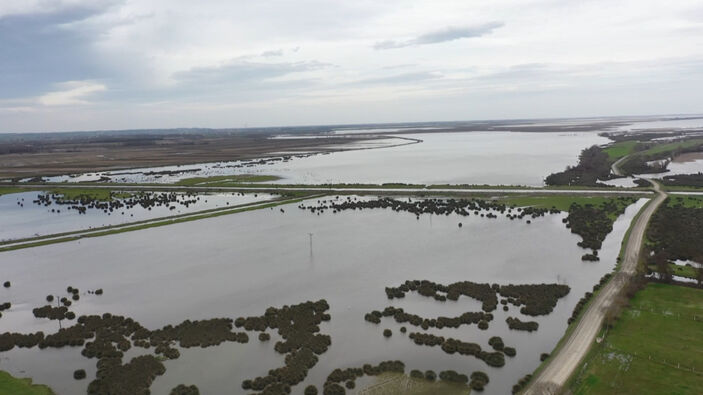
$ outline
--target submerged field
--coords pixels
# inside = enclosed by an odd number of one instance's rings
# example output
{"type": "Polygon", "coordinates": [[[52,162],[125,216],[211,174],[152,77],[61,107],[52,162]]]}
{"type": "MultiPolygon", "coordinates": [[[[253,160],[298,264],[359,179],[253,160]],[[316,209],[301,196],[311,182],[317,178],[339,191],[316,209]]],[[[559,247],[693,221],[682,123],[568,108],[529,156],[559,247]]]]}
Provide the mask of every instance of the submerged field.
{"type": "Polygon", "coordinates": [[[700,341],[700,335],[703,330],[703,290],[664,284],[649,284],[645,289],[637,293],[601,345],[597,345],[589,355],[573,386],[574,394],[699,394],[703,384],[703,348],[700,341]]]}
{"type": "Polygon", "coordinates": [[[402,135],[414,141],[402,140],[404,145],[375,149],[354,149],[326,154],[308,155],[286,155],[264,160],[206,163],[191,165],[145,168],[122,171],[84,174],[77,177],[63,176],[49,178],[50,181],[61,182],[95,181],[105,177],[114,182],[149,183],[170,183],[192,178],[220,176],[250,175],[250,182],[263,181],[280,184],[327,184],[350,183],[374,184],[391,183],[438,184],[477,184],[542,186],[544,177],[548,174],[574,164],[580,150],[595,144],[604,144],[610,141],[594,132],[549,133],[493,131],[487,132],[477,131],[462,133],[423,133],[402,135]],[[257,174],[269,176],[257,178],[257,174]]]}
{"type": "Polygon", "coordinates": [[[0,229],[0,242],[19,239],[116,225],[207,210],[229,207],[274,199],[275,195],[259,193],[244,194],[240,193],[215,193],[194,195],[185,193],[113,193],[109,190],[84,190],[66,188],[44,191],[18,191],[0,196],[0,221],[3,225],[0,229]]]}
{"type": "MultiPolygon", "coordinates": [[[[616,222],[600,251],[601,262],[581,262],[580,237],[571,233],[562,222],[565,212],[520,220],[497,217],[419,214],[382,209],[311,212],[294,204],[139,231],[3,253],[4,279],[12,280],[12,287],[2,290],[3,301],[13,302],[0,319],[2,331],[54,333],[60,323],[32,317],[32,309],[45,305],[46,294],[62,295],[69,285],[80,288],[80,299],[69,308],[77,315],[110,313],[132,318],[150,331],[189,320],[262,316],[268,308],[324,299],[329,305],[329,319],[319,323],[320,334],[330,335],[331,343],[295,390],[296,394],[311,383],[320,388],[334,368],[353,368],[395,359],[405,363],[405,372],[457,370],[461,375],[483,370],[490,378],[485,394],[507,394],[514,383],[538,365],[540,353],[549,352],[560,338],[576,303],[604,274],[612,270],[625,230],[643,201],[630,206],[616,222]],[[424,329],[383,316],[379,325],[363,319],[367,313],[391,306],[425,318],[456,317],[469,312],[487,312],[480,301],[466,296],[444,302],[412,291],[402,298],[388,299],[386,287],[399,287],[407,280],[427,280],[444,285],[464,281],[492,284],[564,284],[571,290],[556,300],[553,312],[542,315],[526,315],[514,303],[498,304],[484,330],[472,324],[424,329]],[[451,347],[419,346],[410,337],[414,331],[479,345],[483,350],[493,352],[488,339],[498,335],[517,355],[504,357],[504,367],[492,366],[476,356],[447,352],[451,347]],[[508,329],[507,317],[539,324],[534,332],[508,329]],[[103,289],[105,294],[95,295],[87,290],[103,289]],[[385,338],[383,330],[389,329],[392,335],[385,338]]],[[[178,384],[196,384],[202,393],[241,392],[242,381],[266,375],[267,370],[282,366],[283,355],[273,349],[280,337],[275,330],[267,330],[272,340],[260,341],[256,332],[248,331],[248,343],[227,342],[205,348],[172,346],[180,352],[178,358],[164,361],[165,373],[155,379],[151,387],[153,394],[166,394],[178,384]]],[[[85,359],[78,347],[36,349],[4,351],[0,369],[33,377],[35,382],[49,384],[59,394],[83,393],[96,373],[96,359],[85,359]],[[86,369],[87,380],[73,380],[75,369],[86,369]]],[[[155,351],[134,346],[125,352],[123,361],[155,351]]],[[[375,381],[366,376],[357,380],[356,390],[375,381]]],[[[301,204],[317,205],[317,198],[301,204]]],[[[63,325],[74,325],[69,319],[63,325]]]]}

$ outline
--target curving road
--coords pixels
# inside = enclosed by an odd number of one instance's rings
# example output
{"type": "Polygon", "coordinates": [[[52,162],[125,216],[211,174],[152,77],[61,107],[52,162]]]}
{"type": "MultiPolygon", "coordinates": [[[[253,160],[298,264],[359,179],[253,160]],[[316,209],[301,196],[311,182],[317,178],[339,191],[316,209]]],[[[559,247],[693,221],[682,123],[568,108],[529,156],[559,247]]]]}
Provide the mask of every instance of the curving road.
{"type": "Polygon", "coordinates": [[[628,277],[635,273],[646,228],[651,217],[658,207],[666,199],[667,194],[660,189],[660,185],[653,181],[647,180],[652,183],[657,196],[649,202],[641,212],[632,228],[626,247],[623,260],[619,270],[614,277],[597,295],[579,321],[576,327],[566,340],[562,347],[551,359],[545,367],[530,383],[524,394],[560,394],[568,379],[579,365],[593,343],[602,326],[603,321],[608,308],[626,283],[628,277]]]}

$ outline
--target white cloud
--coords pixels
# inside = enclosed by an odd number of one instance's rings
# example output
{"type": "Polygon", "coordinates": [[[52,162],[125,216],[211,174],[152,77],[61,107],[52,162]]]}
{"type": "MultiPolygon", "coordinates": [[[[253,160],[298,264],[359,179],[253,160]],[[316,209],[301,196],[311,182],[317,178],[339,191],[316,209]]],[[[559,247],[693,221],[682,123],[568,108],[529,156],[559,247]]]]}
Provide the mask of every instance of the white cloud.
{"type": "Polygon", "coordinates": [[[69,81],[58,85],[59,90],[46,93],[38,98],[38,102],[45,106],[59,106],[72,105],[89,104],[86,98],[98,92],[106,91],[105,85],[89,81],[69,81]]]}

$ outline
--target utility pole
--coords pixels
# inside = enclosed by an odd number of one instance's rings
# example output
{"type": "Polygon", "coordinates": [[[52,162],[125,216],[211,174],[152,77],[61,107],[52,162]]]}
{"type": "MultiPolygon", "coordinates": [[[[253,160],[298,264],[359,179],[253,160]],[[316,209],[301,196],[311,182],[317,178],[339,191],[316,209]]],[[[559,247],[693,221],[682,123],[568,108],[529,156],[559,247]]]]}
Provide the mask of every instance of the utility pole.
{"type": "Polygon", "coordinates": [[[313,233],[308,233],[309,237],[309,251],[310,257],[312,260],[313,254],[313,233]]]}

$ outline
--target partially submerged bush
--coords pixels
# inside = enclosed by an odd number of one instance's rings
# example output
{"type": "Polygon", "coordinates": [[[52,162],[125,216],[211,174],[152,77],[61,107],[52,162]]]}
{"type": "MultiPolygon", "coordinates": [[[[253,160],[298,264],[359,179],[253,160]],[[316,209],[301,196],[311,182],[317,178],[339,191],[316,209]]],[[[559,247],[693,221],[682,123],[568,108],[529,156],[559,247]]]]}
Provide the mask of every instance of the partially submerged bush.
{"type": "Polygon", "coordinates": [[[77,369],[79,370],[75,370],[73,374],[74,379],[79,380],[86,378],[86,373],[84,369],[77,369]]]}
{"type": "Polygon", "coordinates": [[[531,332],[537,330],[539,326],[537,322],[532,321],[524,322],[518,318],[514,317],[508,317],[506,320],[509,328],[515,330],[519,330],[531,332]]]}
{"type": "Polygon", "coordinates": [[[199,395],[200,393],[198,388],[194,385],[187,386],[183,384],[179,384],[179,385],[175,387],[171,390],[170,395],[199,395]]]}

